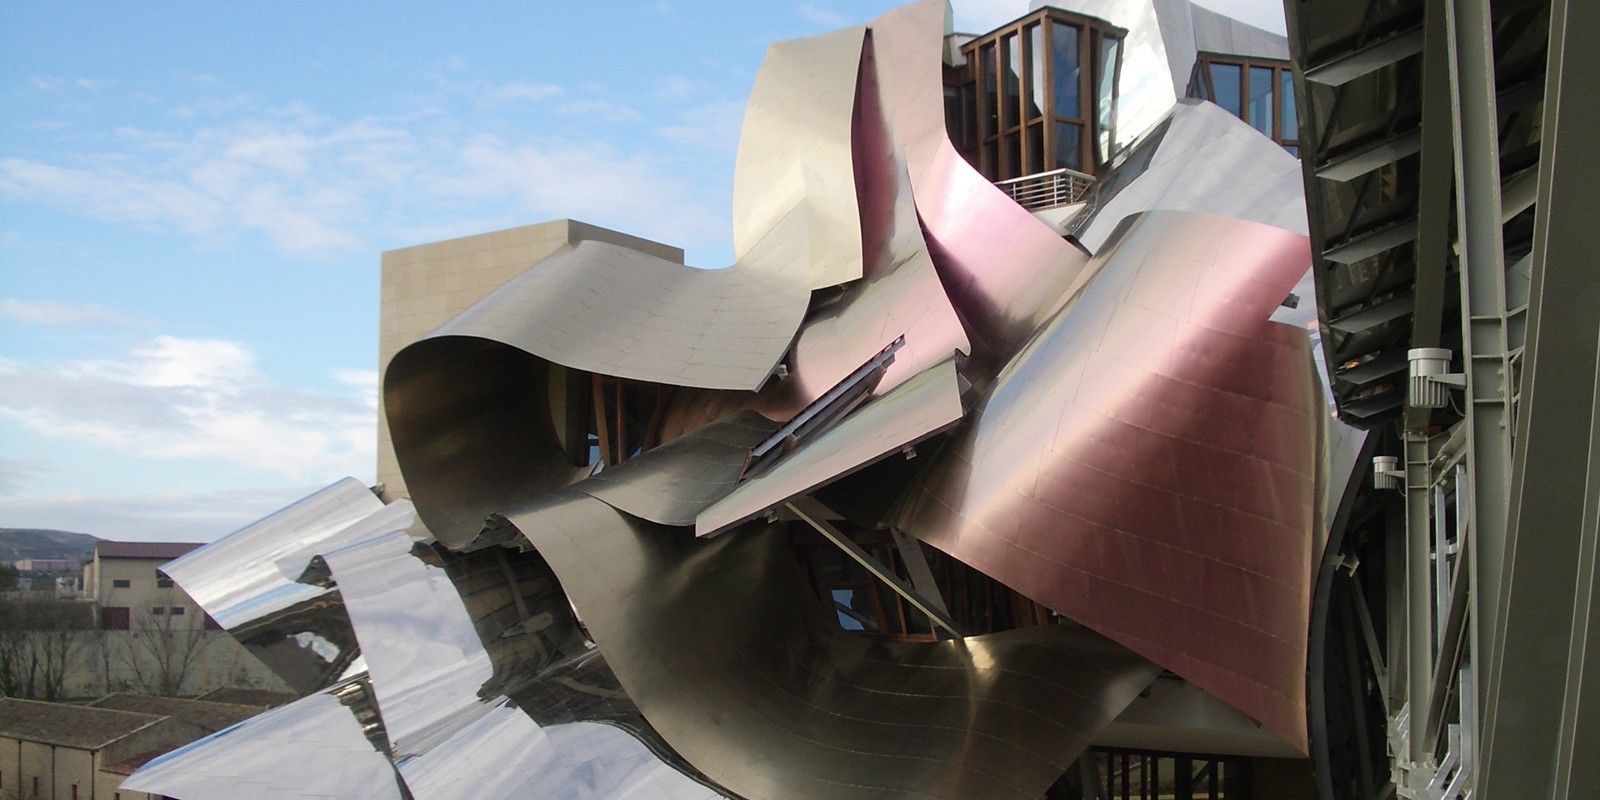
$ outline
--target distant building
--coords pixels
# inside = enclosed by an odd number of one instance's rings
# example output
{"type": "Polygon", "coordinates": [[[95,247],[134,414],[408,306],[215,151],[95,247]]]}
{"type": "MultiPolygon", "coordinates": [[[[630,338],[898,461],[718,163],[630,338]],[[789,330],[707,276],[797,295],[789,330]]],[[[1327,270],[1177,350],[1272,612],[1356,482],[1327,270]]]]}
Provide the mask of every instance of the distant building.
{"type": "Polygon", "coordinates": [[[90,592],[99,609],[101,627],[108,630],[124,630],[156,627],[185,629],[205,625],[206,617],[193,600],[159,570],[162,565],[202,546],[198,543],[98,541],[96,545],[93,560],[84,567],[84,590],[90,592]]]}
{"type": "Polygon", "coordinates": [[[153,757],[206,735],[206,730],[185,720],[171,716],[6,698],[0,700],[0,800],[21,800],[25,798],[58,798],[74,800],[140,800],[159,796],[117,790],[125,776],[115,768],[124,761],[153,757]]]}

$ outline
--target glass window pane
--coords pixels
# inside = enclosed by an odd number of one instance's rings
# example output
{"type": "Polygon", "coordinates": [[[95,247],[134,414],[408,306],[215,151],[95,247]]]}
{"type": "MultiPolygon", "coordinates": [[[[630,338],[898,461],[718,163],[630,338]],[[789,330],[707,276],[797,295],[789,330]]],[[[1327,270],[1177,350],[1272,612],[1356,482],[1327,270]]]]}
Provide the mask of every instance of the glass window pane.
{"type": "Polygon", "coordinates": [[[1274,70],[1268,67],[1250,67],[1250,98],[1249,121],[1255,128],[1269,137],[1273,136],[1273,116],[1274,70]]]}
{"type": "Polygon", "coordinates": [[[1027,165],[1026,174],[1034,174],[1044,171],[1044,127],[1042,123],[1037,123],[1027,127],[1027,165]]]}
{"type": "Polygon", "coordinates": [[[1081,126],[1077,124],[1057,122],[1056,127],[1056,148],[1054,168],[1065,168],[1082,171],[1081,136],[1081,126]]]}
{"type": "Polygon", "coordinates": [[[1243,117],[1241,102],[1241,67],[1235,64],[1213,63],[1210,66],[1213,88],[1215,95],[1214,102],[1237,116],[1243,117]]]}
{"type": "Polygon", "coordinates": [[[1026,109],[1026,118],[1030,120],[1040,117],[1047,104],[1044,69],[1043,25],[1033,25],[1027,29],[1027,44],[1029,52],[1030,71],[1027,77],[1029,89],[1029,102],[1026,109]]]}
{"type": "Polygon", "coordinates": [[[1021,55],[1016,34],[1010,34],[1002,39],[1003,78],[1002,82],[1003,102],[1003,117],[1005,126],[1009,128],[1017,125],[1020,111],[1021,93],[1021,55]]]}
{"type": "Polygon", "coordinates": [[[999,142],[997,138],[984,143],[983,147],[984,169],[986,176],[994,179],[1000,174],[999,153],[999,142]]]}
{"type": "Polygon", "coordinates": [[[1098,106],[1097,159],[1102,162],[1108,162],[1112,156],[1115,130],[1116,86],[1115,87],[1116,69],[1120,41],[1109,37],[1103,39],[1097,102],[1098,106]]]}
{"type": "Polygon", "coordinates": [[[1004,160],[1001,177],[1006,178],[1015,177],[1021,174],[1021,162],[1020,137],[1016,132],[1004,136],[1004,160]]]}
{"type": "Polygon", "coordinates": [[[1293,145],[1285,145],[1284,149],[1297,158],[1299,157],[1300,152],[1298,147],[1293,145]]]}
{"type": "Polygon", "coordinates": [[[1282,69],[1279,73],[1282,108],[1282,138],[1286,140],[1299,140],[1299,133],[1297,111],[1291,71],[1282,69]]]}
{"type": "Polygon", "coordinates": [[[1052,54],[1054,78],[1054,112],[1059,116],[1081,118],[1079,83],[1079,28],[1052,21],[1052,54]]]}
{"type": "Polygon", "coordinates": [[[997,51],[993,43],[982,47],[980,53],[978,82],[981,86],[982,110],[982,118],[985,122],[982,132],[984,136],[993,136],[998,130],[998,99],[996,90],[998,77],[997,51]]]}

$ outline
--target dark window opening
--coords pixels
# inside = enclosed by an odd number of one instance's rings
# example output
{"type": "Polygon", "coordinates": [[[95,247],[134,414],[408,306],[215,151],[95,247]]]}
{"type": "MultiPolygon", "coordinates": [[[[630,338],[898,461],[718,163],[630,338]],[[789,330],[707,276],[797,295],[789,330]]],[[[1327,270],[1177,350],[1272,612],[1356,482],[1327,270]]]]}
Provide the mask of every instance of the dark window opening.
{"type": "Polygon", "coordinates": [[[113,579],[112,584],[113,588],[131,588],[131,579],[113,579]]]}
{"type": "Polygon", "coordinates": [[[156,582],[157,588],[172,588],[174,584],[170,578],[158,570],[156,573],[156,582]]]}
{"type": "Polygon", "coordinates": [[[101,627],[105,630],[130,630],[130,607],[101,607],[101,627]]]}

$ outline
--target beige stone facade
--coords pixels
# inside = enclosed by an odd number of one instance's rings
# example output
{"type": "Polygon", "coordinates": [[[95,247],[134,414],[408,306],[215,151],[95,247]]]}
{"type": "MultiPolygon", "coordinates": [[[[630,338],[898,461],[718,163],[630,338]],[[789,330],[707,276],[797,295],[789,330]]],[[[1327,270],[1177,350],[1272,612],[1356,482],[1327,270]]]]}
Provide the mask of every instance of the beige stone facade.
{"type": "MultiPolygon", "coordinates": [[[[379,351],[380,378],[392,356],[525,270],[563,247],[587,240],[610,243],[681,263],[684,251],[677,248],[581,222],[565,219],[383,252],[382,269],[379,351]]],[[[376,481],[383,486],[385,500],[408,496],[393,450],[380,393],[376,481]]]]}
{"type": "Polygon", "coordinates": [[[59,798],[67,800],[145,800],[145,793],[121,791],[118,764],[156,752],[169,750],[205,735],[205,729],[173,717],[5,698],[0,700],[0,800],[31,800],[35,798],[59,798]]]}

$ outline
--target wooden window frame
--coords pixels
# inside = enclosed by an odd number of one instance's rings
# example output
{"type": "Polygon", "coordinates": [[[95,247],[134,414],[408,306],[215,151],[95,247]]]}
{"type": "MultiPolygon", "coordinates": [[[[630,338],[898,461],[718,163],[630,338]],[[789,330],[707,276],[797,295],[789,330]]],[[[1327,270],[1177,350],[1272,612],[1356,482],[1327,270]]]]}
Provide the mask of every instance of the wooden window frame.
{"type": "MultiPolygon", "coordinates": [[[[1225,64],[1240,67],[1240,119],[1251,125],[1250,108],[1251,68],[1272,69],[1272,131],[1269,137],[1281,146],[1299,151],[1298,130],[1284,131],[1284,107],[1283,74],[1290,74],[1290,85],[1294,86],[1291,62],[1272,59],[1254,58],[1211,52],[1202,52],[1198,54],[1187,94],[1192,97],[1201,97],[1214,103],[1217,96],[1210,68],[1210,64],[1225,64]]],[[[1297,108],[1297,117],[1303,110],[1297,108]]]]}

